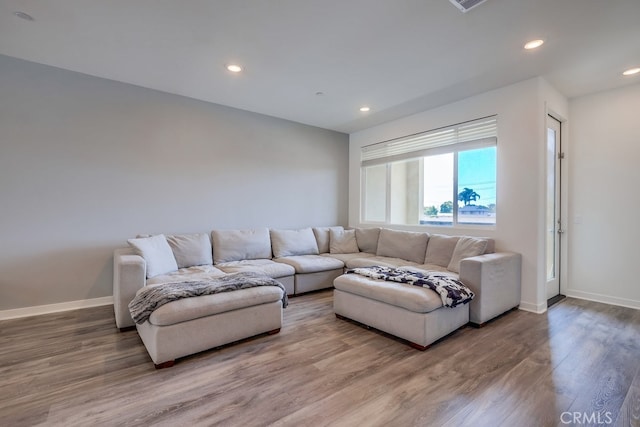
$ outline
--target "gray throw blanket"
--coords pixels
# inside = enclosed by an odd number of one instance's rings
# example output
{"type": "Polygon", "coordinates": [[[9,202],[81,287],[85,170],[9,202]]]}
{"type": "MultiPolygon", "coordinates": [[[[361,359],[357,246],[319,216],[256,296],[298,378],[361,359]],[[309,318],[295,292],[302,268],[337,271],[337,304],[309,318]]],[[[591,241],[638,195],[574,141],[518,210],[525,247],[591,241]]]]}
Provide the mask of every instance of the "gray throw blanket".
{"type": "Polygon", "coordinates": [[[433,272],[425,273],[387,267],[377,266],[371,267],[355,268],[347,270],[347,273],[353,273],[372,278],[401,283],[405,283],[422,287],[427,287],[438,293],[445,307],[453,307],[470,302],[475,296],[473,292],[460,281],[442,273],[433,272]]]}
{"type": "Polygon", "coordinates": [[[142,324],[148,319],[152,312],[163,305],[183,298],[194,297],[262,286],[276,286],[283,290],[282,304],[284,309],[288,304],[287,294],[283,285],[276,280],[262,274],[251,272],[239,272],[218,277],[209,281],[190,281],[166,283],[154,286],[149,286],[142,288],[128,305],[133,320],[138,324],[142,324]]]}

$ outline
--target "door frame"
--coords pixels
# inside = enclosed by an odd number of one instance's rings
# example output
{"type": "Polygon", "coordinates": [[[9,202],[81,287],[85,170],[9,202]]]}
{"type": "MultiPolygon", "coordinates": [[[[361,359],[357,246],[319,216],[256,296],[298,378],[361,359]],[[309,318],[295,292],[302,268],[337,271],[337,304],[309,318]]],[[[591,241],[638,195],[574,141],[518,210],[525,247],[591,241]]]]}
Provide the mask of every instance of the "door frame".
{"type": "MultiPolygon", "coordinates": [[[[568,134],[568,119],[545,105],[544,136],[544,149],[546,153],[546,144],[547,116],[550,116],[560,122],[560,134],[561,152],[564,153],[564,157],[561,161],[562,165],[560,169],[560,195],[561,227],[564,231],[560,238],[560,261],[559,265],[560,295],[566,295],[566,291],[568,287],[568,244],[567,233],[570,232],[569,227],[569,221],[570,215],[568,199],[569,175],[570,147],[568,143],[569,139],[568,134]]],[[[546,303],[546,256],[545,249],[543,249],[542,269],[544,277],[543,285],[545,300],[546,303]]],[[[544,171],[544,175],[546,180],[546,165],[544,171]]]]}
{"type": "Polygon", "coordinates": [[[552,301],[561,295],[561,286],[562,256],[561,252],[563,244],[562,233],[564,233],[562,226],[562,205],[561,201],[562,193],[562,162],[564,155],[562,148],[562,123],[550,114],[546,116],[545,137],[545,229],[544,247],[545,251],[544,261],[545,267],[545,294],[547,301],[552,301]],[[554,146],[549,146],[552,141],[554,146]]]}

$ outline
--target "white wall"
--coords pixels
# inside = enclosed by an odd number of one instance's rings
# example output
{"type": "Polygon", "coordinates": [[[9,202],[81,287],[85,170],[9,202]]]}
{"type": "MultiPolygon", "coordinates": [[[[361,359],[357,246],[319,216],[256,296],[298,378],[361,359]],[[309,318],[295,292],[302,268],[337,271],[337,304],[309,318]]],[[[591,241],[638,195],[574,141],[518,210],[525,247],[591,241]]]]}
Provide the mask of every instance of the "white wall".
{"type": "Polygon", "coordinates": [[[640,227],[637,223],[640,211],[640,192],[637,187],[640,182],[640,83],[618,89],[574,99],[570,102],[569,210],[570,220],[567,228],[569,280],[566,291],[567,295],[627,306],[640,308],[640,287],[637,282],[640,275],[640,265],[638,259],[640,236],[640,227]]]}
{"type": "Polygon", "coordinates": [[[112,294],[112,250],[139,233],[207,232],[214,228],[254,227],[262,226],[288,228],[316,225],[347,224],[348,139],[347,135],[14,59],[0,55],[0,285],[0,310],[104,297],[112,294]]]}
{"type": "Polygon", "coordinates": [[[562,110],[567,102],[542,79],[535,78],[451,104],[358,132],[350,135],[350,175],[349,226],[360,226],[359,210],[360,202],[360,150],[362,146],[410,134],[437,128],[491,115],[498,114],[497,203],[497,222],[495,228],[459,227],[455,229],[423,226],[405,226],[400,228],[411,230],[424,230],[435,233],[487,236],[495,238],[497,250],[519,251],[523,256],[522,293],[521,308],[542,313],[546,308],[546,299],[544,293],[544,248],[540,236],[544,236],[544,198],[539,196],[540,189],[544,187],[544,145],[546,104],[562,110]]]}

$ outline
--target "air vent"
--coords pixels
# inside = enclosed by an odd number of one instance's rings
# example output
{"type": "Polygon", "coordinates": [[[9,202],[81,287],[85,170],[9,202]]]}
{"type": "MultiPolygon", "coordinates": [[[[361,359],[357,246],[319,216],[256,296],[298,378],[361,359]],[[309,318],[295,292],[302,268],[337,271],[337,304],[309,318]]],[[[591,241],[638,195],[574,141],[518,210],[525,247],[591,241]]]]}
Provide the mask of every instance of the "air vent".
{"type": "Polygon", "coordinates": [[[485,2],[487,0],[450,0],[450,2],[460,10],[463,12],[466,12],[481,4],[485,2]]]}

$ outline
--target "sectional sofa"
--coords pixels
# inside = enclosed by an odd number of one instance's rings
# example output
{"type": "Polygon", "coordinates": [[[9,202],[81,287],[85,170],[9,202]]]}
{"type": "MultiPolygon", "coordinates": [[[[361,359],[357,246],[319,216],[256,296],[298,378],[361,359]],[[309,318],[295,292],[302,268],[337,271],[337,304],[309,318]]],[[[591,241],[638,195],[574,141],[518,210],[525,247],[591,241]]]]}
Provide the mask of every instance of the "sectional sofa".
{"type": "Polygon", "coordinates": [[[520,255],[506,252],[496,253],[493,240],[373,228],[345,229],[339,226],[283,230],[262,228],[246,230],[214,230],[209,234],[143,236],[129,240],[130,247],[117,249],[114,254],[114,306],[116,325],[121,329],[135,325],[152,359],[157,367],[170,366],[177,358],[259,334],[278,332],[282,324],[282,289],[274,287],[252,288],[173,301],[155,310],[146,322],[136,325],[129,314],[128,305],[140,289],[163,283],[211,279],[232,273],[245,272],[259,273],[275,279],[282,284],[287,294],[294,295],[334,287],[334,308],[337,316],[354,320],[404,338],[420,349],[469,322],[480,324],[520,304],[520,255]],[[344,273],[345,269],[369,266],[398,267],[415,271],[435,271],[461,279],[476,295],[472,302],[454,309],[444,308],[433,291],[408,285],[391,283],[344,273]]]}

